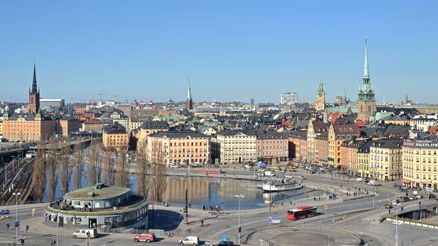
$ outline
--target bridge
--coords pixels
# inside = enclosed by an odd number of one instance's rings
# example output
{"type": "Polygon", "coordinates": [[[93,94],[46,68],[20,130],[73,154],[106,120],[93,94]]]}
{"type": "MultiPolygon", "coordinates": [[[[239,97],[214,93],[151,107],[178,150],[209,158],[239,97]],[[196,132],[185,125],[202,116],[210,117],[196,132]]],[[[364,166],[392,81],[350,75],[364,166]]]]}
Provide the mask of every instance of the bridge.
{"type": "Polygon", "coordinates": [[[64,141],[58,141],[54,143],[48,143],[41,145],[30,146],[30,150],[34,150],[36,151],[41,150],[45,151],[52,150],[61,150],[67,148],[69,148],[73,150],[76,146],[82,145],[84,147],[88,147],[92,141],[98,141],[102,139],[100,138],[88,138],[84,139],[79,139],[64,141]]]}

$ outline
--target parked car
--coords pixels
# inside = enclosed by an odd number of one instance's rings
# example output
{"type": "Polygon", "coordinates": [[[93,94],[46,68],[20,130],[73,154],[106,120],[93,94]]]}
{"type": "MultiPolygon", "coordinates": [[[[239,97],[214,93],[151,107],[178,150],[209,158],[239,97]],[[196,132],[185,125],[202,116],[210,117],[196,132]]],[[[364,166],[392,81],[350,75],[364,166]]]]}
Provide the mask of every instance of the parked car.
{"type": "Polygon", "coordinates": [[[228,236],[221,236],[218,244],[215,245],[220,246],[234,246],[234,242],[230,240],[228,236]]]}
{"type": "Polygon", "coordinates": [[[356,181],[358,182],[362,182],[363,180],[363,178],[357,178],[356,181]]]}
{"type": "Polygon", "coordinates": [[[97,230],[95,229],[79,229],[73,233],[73,237],[76,238],[93,238],[97,237],[97,230]]]}
{"type": "Polygon", "coordinates": [[[179,244],[182,245],[191,245],[195,246],[199,245],[199,237],[197,236],[189,236],[183,239],[179,240],[179,244]]]}
{"type": "Polygon", "coordinates": [[[271,177],[275,176],[275,172],[268,170],[269,171],[265,171],[264,175],[267,176],[271,177]]]}
{"type": "Polygon", "coordinates": [[[6,209],[2,209],[1,211],[0,209],[0,215],[6,215],[10,214],[10,211],[6,209]]]}
{"type": "Polygon", "coordinates": [[[295,179],[304,180],[305,179],[304,176],[300,175],[296,176],[295,175],[295,179]]]}
{"type": "Polygon", "coordinates": [[[155,241],[155,237],[153,233],[151,232],[146,232],[144,233],[135,235],[134,237],[134,241],[137,242],[145,242],[147,243],[155,241]]]}
{"type": "Polygon", "coordinates": [[[393,207],[393,205],[389,204],[385,204],[384,208],[385,207],[387,209],[392,209],[393,207]]]}

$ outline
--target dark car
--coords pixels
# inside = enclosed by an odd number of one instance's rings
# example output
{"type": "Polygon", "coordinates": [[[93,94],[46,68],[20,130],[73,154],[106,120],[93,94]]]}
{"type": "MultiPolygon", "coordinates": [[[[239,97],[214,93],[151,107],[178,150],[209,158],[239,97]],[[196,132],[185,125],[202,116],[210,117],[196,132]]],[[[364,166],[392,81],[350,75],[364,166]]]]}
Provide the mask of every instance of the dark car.
{"type": "Polygon", "coordinates": [[[233,241],[221,241],[217,244],[215,245],[217,246],[233,246],[235,245],[233,241]]]}
{"type": "Polygon", "coordinates": [[[10,211],[6,209],[7,210],[0,210],[0,215],[5,215],[10,214],[10,211]]]}

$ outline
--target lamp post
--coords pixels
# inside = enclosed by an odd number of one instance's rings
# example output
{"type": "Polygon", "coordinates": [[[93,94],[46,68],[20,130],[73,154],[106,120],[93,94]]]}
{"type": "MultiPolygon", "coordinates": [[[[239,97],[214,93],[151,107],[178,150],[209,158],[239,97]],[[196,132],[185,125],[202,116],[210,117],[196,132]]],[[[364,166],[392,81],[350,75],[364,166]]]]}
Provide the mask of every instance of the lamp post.
{"type": "Polygon", "coordinates": [[[16,192],[13,192],[13,196],[15,196],[15,200],[16,216],[15,225],[16,235],[16,239],[18,239],[18,227],[19,223],[18,220],[18,196],[22,195],[21,194],[20,192],[14,193],[16,192]]]}
{"type": "Polygon", "coordinates": [[[57,236],[56,245],[59,246],[59,229],[60,219],[62,215],[62,213],[58,213],[57,220],[57,236]]]}
{"type": "Polygon", "coordinates": [[[398,246],[398,210],[396,210],[396,223],[395,228],[396,226],[395,231],[395,246],[398,246]]]}
{"type": "Polygon", "coordinates": [[[240,207],[241,209],[240,204],[241,198],[244,198],[244,195],[240,194],[236,195],[234,195],[237,199],[238,197],[238,237],[237,242],[238,240],[238,245],[240,245],[241,237],[241,220],[240,207]]]}

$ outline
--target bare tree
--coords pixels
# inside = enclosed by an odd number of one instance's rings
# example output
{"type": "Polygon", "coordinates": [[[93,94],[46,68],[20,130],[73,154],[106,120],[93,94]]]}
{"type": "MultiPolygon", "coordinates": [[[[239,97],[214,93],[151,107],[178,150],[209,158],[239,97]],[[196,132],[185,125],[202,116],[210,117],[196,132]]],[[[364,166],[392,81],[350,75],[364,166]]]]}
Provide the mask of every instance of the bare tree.
{"type": "Polygon", "coordinates": [[[154,150],[156,157],[156,162],[152,163],[151,166],[151,176],[149,184],[150,184],[149,189],[150,187],[151,196],[154,202],[162,202],[164,194],[167,188],[166,172],[166,168],[164,163],[163,162],[163,154],[162,149],[160,145],[159,145],[151,147],[153,152],[154,150]]]}
{"type": "Polygon", "coordinates": [[[82,168],[83,163],[84,159],[83,147],[82,144],[77,144],[79,145],[76,145],[74,153],[74,160],[76,172],[75,170],[74,175],[74,189],[76,189],[80,188],[81,184],[82,168]]]}
{"type": "Polygon", "coordinates": [[[144,150],[140,150],[138,151],[137,164],[137,168],[136,166],[137,172],[136,176],[137,180],[137,192],[138,194],[146,199],[148,195],[149,178],[149,174],[148,174],[150,167],[149,163],[147,160],[146,151],[144,150]]]}
{"type": "Polygon", "coordinates": [[[113,185],[114,184],[113,169],[113,158],[112,160],[113,154],[111,151],[106,151],[105,154],[104,170],[105,170],[106,183],[109,185],[113,185]]]}
{"type": "Polygon", "coordinates": [[[129,173],[129,167],[127,164],[126,152],[122,150],[118,150],[117,153],[117,162],[116,169],[117,171],[115,183],[117,186],[128,187],[129,185],[128,175],[129,173]]]}
{"type": "Polygon", "coordinates": [[[46,177],[45,169],[46,169],[45,165],[45,161],[43,155],[43,150],[42,152],[40,148],[35,159],[35,163],[34,165],[32,179],[32,194],[35,200],[42,202],[43,198],[46,181],[45,177],[46,177]]]}
{"type": "Polygon", "coordinates": [[[91,148],[90,153],[88,160],[89,165],[88,166],[88,184],[91,185],[92,185],[98,182],[97,171],[97,167],[99,160],[99,147],[96,141],[97,140],[93,140],[91,144],[91,148]]]}
{"type": "Polygon", "coordinates": [[[48,184],[48,198],[50,202],[54,201],[56,198],[56,187],[58,179],[57,171],[56,158],[54,151],[48,151],[45,158],[46,162],[47,186],[48,184]]]}
{"type": "Polygon", "coordinates": [[[69,188],[69,169],[68,171],[69,158],[70,154],[69,147],[64,147],[62,150],[61,155],[60,162],[61,160],[60,177],[61,191],[62,195],[63,195],[68,192],[69,188]]]}

